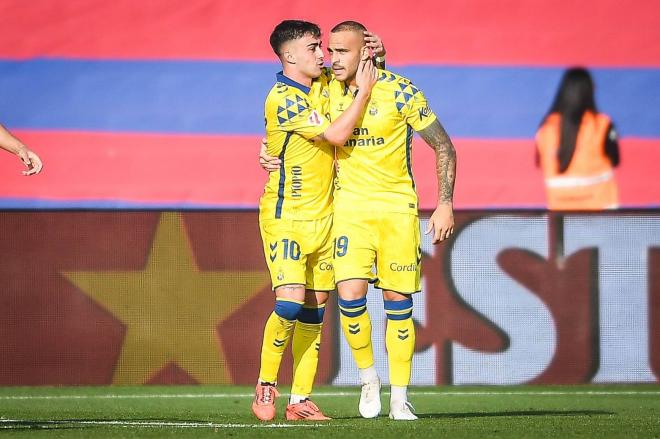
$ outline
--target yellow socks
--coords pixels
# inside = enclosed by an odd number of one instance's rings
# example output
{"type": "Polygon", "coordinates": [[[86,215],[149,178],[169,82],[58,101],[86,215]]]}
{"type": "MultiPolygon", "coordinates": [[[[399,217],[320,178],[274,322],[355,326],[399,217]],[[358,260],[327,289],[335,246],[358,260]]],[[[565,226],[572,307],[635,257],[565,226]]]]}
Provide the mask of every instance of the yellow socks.
{"type": "Polygon", "coordinates": [[[308,396],[311,394],[314,381],[318,367],[318,360],[321,338],[322,325],[325,308],[325,304],[315,306],[304,306],[299,315],[295,327],[292,348],[294,363],[293,368],[292,395],[308,396]]]}
{"type": "Polygon", "coordinates": [[[292,394],[308,396],[311,394],[314,381],[318,367],[318,358],[320,346],[322,324],[309,324],[298,321],[294,332],[292,348],[294,361],[293,369],[292,394]]]}
{"type": "Polygon", "coordinates": [[[414,323],[412,317],[412,298],[401,301],[384,301],[385,309],[387,317],[386,344],[388,355],[390,382],[392,386],[406,386],[410,383],[412,361],[415,344],[415,332],[414,323]]]}
{"type": "Polygon", "coordinates": [[[261,352],[261,363],[259,376],[259,380],[263,382],[276,383],[283,353],[287,346],[292,332],[295,326],[297,316],[302,308],[303,302],[277,298],[276,300],[275,309],[266,322],[261,352]]]}
{"type": "Polygon", "coordinates": [[[374,365],[374,359],[371,338],[371,321],[366,306],[367,300],[364,296],[363,298],[354,300],[344,300],[339,297],[340,320],[341,326],[346,339],[351,349],[358,368],[363,369],[370,367],[374,365]]]}

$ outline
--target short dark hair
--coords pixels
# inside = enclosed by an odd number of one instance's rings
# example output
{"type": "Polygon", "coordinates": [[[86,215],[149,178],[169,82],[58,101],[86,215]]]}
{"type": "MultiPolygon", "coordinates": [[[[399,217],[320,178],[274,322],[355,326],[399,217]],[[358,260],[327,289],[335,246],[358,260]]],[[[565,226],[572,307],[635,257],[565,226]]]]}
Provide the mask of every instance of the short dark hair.
{"type": "Polygon", "coordinates": [[[352,31],[361,33],[368,30],[363,24],[358,22],[349,20],[348,21],[344,21],[336,25],[331,29],[331,33],[346,31],[352,31]]]}
{"type": "Polygon", "coordinates": [[[310,22],[299,20],[285,20],[278,24],[272,32],[270,36],[270,44],[275,54],[279,56],[282,45],[289,41],[301,38],[308,34],[320,39],[321,33],[319,26],[310,22]]]}

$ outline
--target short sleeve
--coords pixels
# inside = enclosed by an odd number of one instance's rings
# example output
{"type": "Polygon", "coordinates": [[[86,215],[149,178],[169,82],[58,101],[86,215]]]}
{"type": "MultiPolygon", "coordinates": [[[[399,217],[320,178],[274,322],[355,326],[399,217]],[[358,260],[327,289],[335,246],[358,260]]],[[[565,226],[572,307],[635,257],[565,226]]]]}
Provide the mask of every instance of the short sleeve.
{"type": "Polygon", "coordinates": [[[397,109],[408,125],[412,127],[415,131],[419,131],[429,126],[437,118],[429,106],[425,96],[422,91],[406,80],[398,82],[398,87],[394,92],[395,104],[397,109]]]}
{"type": "Polygon", "coordinates": [[[308,139],[311,139],[323,133],[328,127],[330,123],[321,111],[311,107],[308,100],[297,94],[293,93],[284,96],[278,100],[277,107],[276,118],[278,124],[283,131],[294,132],[308,139]]]}

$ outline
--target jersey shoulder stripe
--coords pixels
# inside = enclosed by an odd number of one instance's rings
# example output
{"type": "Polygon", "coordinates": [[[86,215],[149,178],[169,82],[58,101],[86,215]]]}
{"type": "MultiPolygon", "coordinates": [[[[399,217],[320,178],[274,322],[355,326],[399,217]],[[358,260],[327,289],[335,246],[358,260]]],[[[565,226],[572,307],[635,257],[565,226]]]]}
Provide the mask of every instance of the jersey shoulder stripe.
{"type": "Polygon", "coordinates": [[[378,79],[378,83],[385,89],[391,91],[394,95],[394,100],[397,111],[401,112],[405,109],[410,110],[414,100],[418,97],[423,97],[419,89],[407,78],[389,71],[382,70],[378,79]]]}
{"type": "Polygon", "coordinates": [[[283,126],[287,122],[289,122],[309,108],[309,104],[305,98],[296,93],[285,94],[284,96],[277,100],[277,107],[276,112],[278,123],[283,126]]]}

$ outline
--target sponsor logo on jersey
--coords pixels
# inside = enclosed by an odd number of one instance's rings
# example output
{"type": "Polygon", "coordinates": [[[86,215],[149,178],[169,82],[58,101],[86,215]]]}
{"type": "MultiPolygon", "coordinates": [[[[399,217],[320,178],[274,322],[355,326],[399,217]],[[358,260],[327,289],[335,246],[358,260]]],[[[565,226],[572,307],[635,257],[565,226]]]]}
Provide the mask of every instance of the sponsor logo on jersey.
{"type": "Polygon", "coordinates": [[[278,82],[276,85],[276,89],[277,93],[283,93],[287,91],[288,90],[288,86],[283,83],[278,82]]]}
{"type": "Polygon", "coordinates": [[[370,146],[376,146],[385,144],[384,137],[379,137],[371,136],[365,138],[361,137],[355,138],[353,137],[348,139],[344,146],[347,147],[354,147],[359,146],[357,147],[370,146]]]}
{"type": "Polygon", "coordinates": [[[392,262],[389,266],[390,270],[396,272],[413,272],[417,270],[417,264],[413,263],[407,264],[401,264],[394,262],[392,262]]]}
{"type": "Polygon", "coordinates": [[[291,172],[292,174],[291,193],[292,198],[299,198],[302,196],[303,182],[303,170],[301,166],[297,165],[292,167],[291,172]]]}
{"type": "Polygon", "coordinates": [[[420,121],[421,119],[422,121],[425,117],[429,117],[430,116],[432,112],[430,108],[430,107],[427,106],[423,108],[418,109],[420,121]]]}
{"type": "Polygon", "coordinates": [[[347,141],[344,145],[345,147],[366,146],[374,146],[383,145],[385,142],[384,137],[378,137],[371,135],[368,128],[362,127],[356,127],[353,131],[352,135],[347,141]]]}

